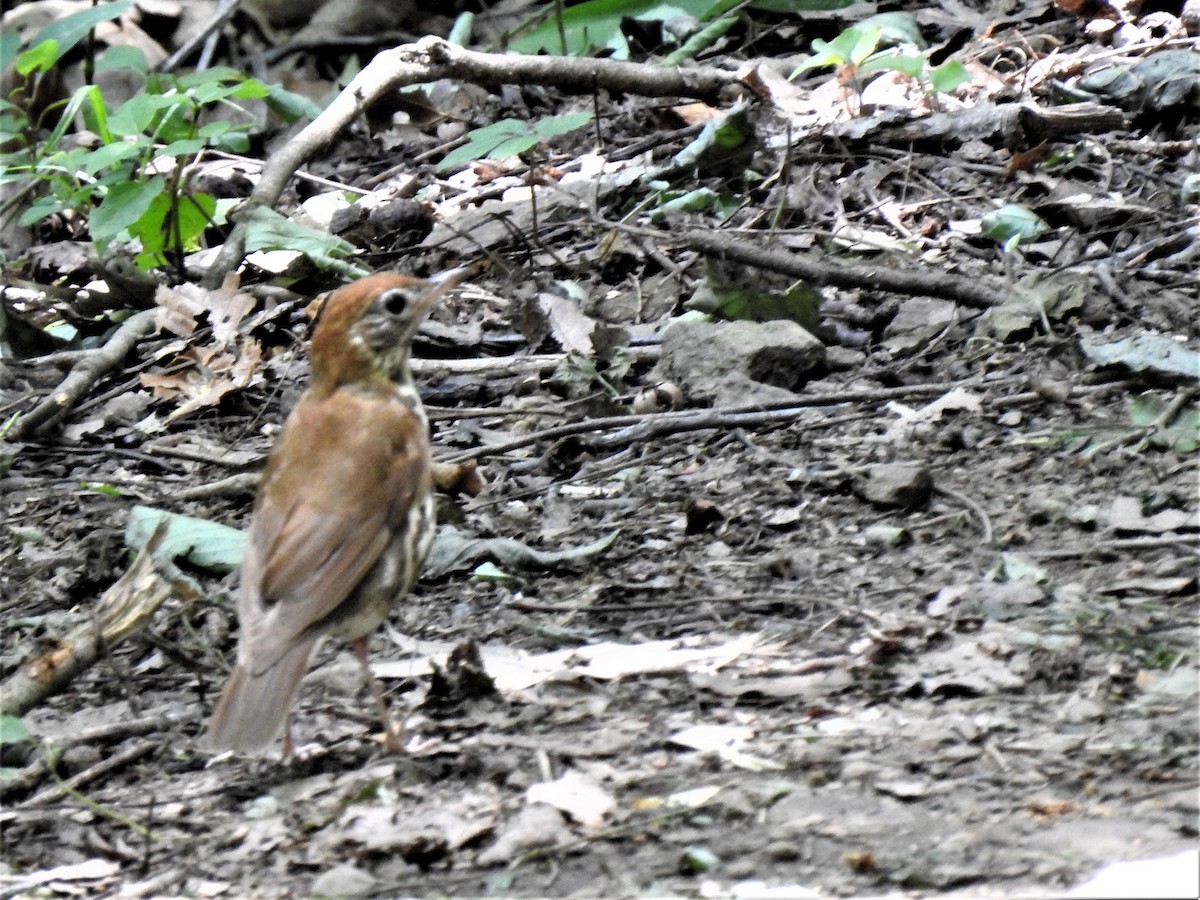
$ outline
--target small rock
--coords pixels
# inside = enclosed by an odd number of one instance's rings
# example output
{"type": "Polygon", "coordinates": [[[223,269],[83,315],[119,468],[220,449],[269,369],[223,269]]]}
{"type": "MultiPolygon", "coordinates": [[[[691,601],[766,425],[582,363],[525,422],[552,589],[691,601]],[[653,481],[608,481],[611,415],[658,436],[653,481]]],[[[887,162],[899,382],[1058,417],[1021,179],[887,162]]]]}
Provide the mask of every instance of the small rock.
{"type": "Polygon", "coordinates": [[[374,891],[376,880],[372,875],[349,864],[341,864],[323,873],[314,879],[311,886],[311,894],[316,896],[347,897],[364,896],[374,891]]]}
{"type": "Polygon", "coordinates": [[[854,490],[860,497],[877,506],[887,508],[914,508],[926,502],[933,487],[932,476],[926,467],[910,464],[878,464],[870,467],[865,478],[857,480],[854,490]]]}
{"type": "Polygon", "coordinates": [[[911,543],[912,538],[907,531],[903,528],[883,523],[878,523],[869,526],[862,532],[862,536],[868,545],[883,547],[899,547],[911,543]]]}
{"type": "Polygon", "coordinates": [[[678,383],[690,400],[732,405],[786,401],[794,398],[794,392],[804,384],[810,371],[825,361],[825,346],[797,323],[786,321],[756,322],[734,321],[716,323],[697,321],[675,321],[663,333],[660,362],[655,370],[655,378],[678,383]]]}
{"type": "Polygon", "coordinates": [[[479,854],[476,861],[481,866],[490,866],[504,864],[532,849],[554,846],[568,842],[571,838],[562,814],[554,807],[541,803],[533,803],[524,807],[499,833],[495,842],[479,854]]]}
{"type": "Polygon", "coordinates": [[[794,861],[800,858],[801,854],[801,849],[795,842],[783,840],[777,840],[769,843],[765,849],[766,856],[773,861],[780,862],[787,862],[794,861]]]}
{"type": "Polygon", "coordinates": [[[866,361],[867,355],[862,351],[838,345],[826,346],[826,368],[832,371],[845,371],[859,369],[866,361]]]}

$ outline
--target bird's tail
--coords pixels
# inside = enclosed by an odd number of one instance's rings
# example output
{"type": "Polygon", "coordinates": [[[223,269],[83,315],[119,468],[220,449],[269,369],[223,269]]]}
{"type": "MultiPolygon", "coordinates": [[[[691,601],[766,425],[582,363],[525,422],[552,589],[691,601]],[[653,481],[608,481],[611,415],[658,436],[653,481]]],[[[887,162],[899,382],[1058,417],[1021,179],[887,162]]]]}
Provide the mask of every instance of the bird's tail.
{"type": "Polygon", "coordinates": [[[252,755],[269,746],[279,734],[286,721],[295,695],[306,671],[315,639],[297,644],[289,650],[271,668],[254,675],[240,664],[235,665],[222,695],[199,742],[201,749],[214,752],[231,750],[252,755]]]}

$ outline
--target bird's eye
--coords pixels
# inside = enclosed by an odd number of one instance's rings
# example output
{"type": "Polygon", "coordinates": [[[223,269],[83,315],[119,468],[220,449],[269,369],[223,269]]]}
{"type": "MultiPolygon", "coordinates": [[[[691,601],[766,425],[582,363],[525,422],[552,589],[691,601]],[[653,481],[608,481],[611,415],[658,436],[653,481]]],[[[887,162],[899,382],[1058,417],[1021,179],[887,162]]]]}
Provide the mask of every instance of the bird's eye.
{"type": "Polygon", "coordinates": [[[403,314],[409,305],[409,298],[403,290],[397,289],[392,289],[383,293],[380,298],[380,302],[382,307],[388,314],[398,316],[403,314]]]}

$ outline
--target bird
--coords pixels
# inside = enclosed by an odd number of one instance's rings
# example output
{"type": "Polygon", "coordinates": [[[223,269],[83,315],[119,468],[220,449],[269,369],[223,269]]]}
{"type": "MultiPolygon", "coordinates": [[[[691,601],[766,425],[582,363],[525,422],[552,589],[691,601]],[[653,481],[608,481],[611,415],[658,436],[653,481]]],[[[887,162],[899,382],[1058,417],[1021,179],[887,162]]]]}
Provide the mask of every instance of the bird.
{"type": "MultiPolygon", "coordinates": [[[[364,672],[384,726],[386,748],[398,753],[401,740],[367,660],[367,638],[383,621],[393,604],[409,591],[427,554],[435,529],[428,422],[410,370],[411,341],[435,302],[479,268],[468,266],[423,279],[396,273],[372,274],[332,292],[318,316],[310,343],[311,383],[285,422],[270,453],[257,493],[241,564],[237,596],[239,628],[236,662],[199,743],[203,750],[257,754],[273,745],[289,720],[290,709],[317,642],[327,635],[349,640],[364,672]]],[[[282,745],[285,756],[292,751],[290,727],[282,745]]]]}

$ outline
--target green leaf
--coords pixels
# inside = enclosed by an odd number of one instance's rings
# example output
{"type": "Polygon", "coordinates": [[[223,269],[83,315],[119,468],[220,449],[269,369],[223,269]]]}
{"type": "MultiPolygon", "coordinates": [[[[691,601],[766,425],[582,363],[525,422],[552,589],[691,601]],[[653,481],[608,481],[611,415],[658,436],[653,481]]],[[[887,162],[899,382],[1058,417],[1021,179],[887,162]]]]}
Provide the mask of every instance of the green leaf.
{"type": "Polygon", "coordinates": [[[513,138],[528,134],[529,126],[524,121],[512,119],[504,119],[472,131],[467,134],[467,142],[446,155],[436,168],[443,170],[487,156],[495,147],[513,138]]]}
{"type": "Polygon", "coordinates": [[[912,55],[899,55],[889,51],[888,53],[878,54],[868,59],[859,67],[861,72],[884,70],[896,71],[915,80],[921,79],[925,73],[926,62],[924,56],[912,55]]]}
{"type": "Polygon", "coordinates": [[[180,102],[178,98],[156,94],[148,94],[142,93],[131,98],[108,116],[108,126],[115,135],[128,136],[139,135],[149,130],[162,110],[175,106],[180,102]]]}
{"type": "Polygon", "coordinates": [[[522,153],[536,145],[540,139],[564,134],[583,126],[592,120],[592,113],[578,112],[546,118],[532,124],[523,120],[505,119],[469,132],[467,143],[447,154],[438,165],[438,170],[445,170],[482,158],[502,159],[522,153]]]}
{"type": "Polygon", "coordinates": [[[447,41],[456,46],[465,47],[469,44],[475,20],[475,14],[471,12],[460,12],[456,18],[447,36],[447,41]]]}
{"type": "Polygon", "coordinates": [[[882,30],[877,27],[865,27],[857,26],[846,29],[830,42],[819,38],[812,41],[814,56],[802,64],[795,72],[800,72],[814,67],[859,65],[873,53],[878,46],[882,30]]]}
{"type": "Polygon", "coordinates": [[[42,154],[54,152],[68,128],[72,126],[76,115],[80,110],[84,103],[103,105],[103,99],[97,87],[93,85],[82,85],[75,92],[67,103],[59,120],[54,129],[42,144],[42,154]]]}
{"type": "Polygon", "coordinates": [[[47,40],[36,44],[19,55],[16,62],[16,71],[23,76],[29,76],[33,71],[46,72],[50,70],[59,57],[58,46],[54,40],[47,40]]]}
{"type": "Polygon", "coordinates": [[[110,47],[99,56],[96,62],[96,71],[120,71],[146,73],[148,68],[145,54],[140,48],[126,45],[118,45],[110,47]]]}
{"type": "Polygon", "coordinates": [[[538,139],[536,135],[526,134],[510,138],[495,146],[485,155],[491,159],[501,160],[520,155],[538,144],[538,139]]]}
{"type": "Polygon", "coordinates": [[[150,207],[155,198],[162,194],[165,188],[163,176],[156,176],[144,182],[124,182],[110,187],[102,202],[92,213],[88,223],[91,238],[102,249],[130,226],[139,221],[150,207]]]}
{"type": "Polygon", "coordinates": [[[863,20],[855,27],[865,29],[878,28],[880,33],[878,44],[884,46],[911,45],[921,50],[927,46],[922,36],[916,19],[911,13],[898,11],[875,14],[863,20]]]}
{"type": "Polygon", "coordinates": [[[19,225],[31,225],[50,215],[59,212],[66,207],[56,197],[42,197],[34,201],[19,217],[19,225]]]}
{"type": "Polygon", "coordinates": [[[1049,225],[1028,208],[1013,203],[985,215],[981,221],[982,233],[1003,245],[1006,251],[1010,250],[1020,242],[1031,239],[1044,232],[1049,230],[1049,225]]]}
{"type": "Polygon", "coordinates": [[[513,580],[514,576],[504,571],[490,561],[485,561],[476,567],[472,573],[473,577],[479,580],[484,581],[504,582],[513,580]]]}
{"type": "Polygon", "coordinates": [[[142,548],[162,520],[167,521],[167,532],[154,555],[156,560],[168,562],[183,559],[192,565],[219,574],[225,574],[237,567],[240,562],[246,537],[239,529],[204,520],[171,513],[150,507],[137,505],[130,512],[124,540],[131,551],[136,552],[142,548]]]}
{"type": "Polygon", "coordinates": [[[1003,582],[1013,582],[1027,577],[1038,583],[1044,583],[1049,577],[1045,569],[1014,554],[1008,553],[1001,553],[997,562],[989,573],[1003,582]]]}
{"type": "Polygon", "coordinates": [[[840,10],[860,0],[750,0],[750,8],[779,13],[792,14],[807,12],[819,12],[840,10]]]}
{"type": "Polygon", "coordinates": [[[322,112],[322,107],[306,97],[288,90],[278,85],[271,84],[267,86],[268,90],[265,101],[269,109],[286,123],[290,124],[301,118],[315,118],[322,112]]]}
{"type": "MultiPolygon", "coordinates": [[[[1164,424],[1150,439],[1151,445],[1185,454],[1195,452],[1200,446],[1200,409],[1193,406],[1180,410],[1173,420],[1164,424]]],[[[1128,412],[1131,422],[1140,429],[1155,425],[1169,406],[1168,400],[1154,392],[1143,392],[1130,403],[1128,412]]]]}
{"type": "Polygon", "coordinates": [[[963,64],[956,60],[951,60],[930,70],[929,77],[932,88],[937,92],[950,93],[963,84],[970,82],[971,75],[963,64]]]}
{"type": "Polygon", "coordinates": [[[238,154],[247,154],[250,149],[250,140],[243,131],[230,131],[212,142],[211,146],[216,149],[238,154]]]}
{"type": "Polygon", "coordinates": [[[586,0],[564,10],[561,17],[561,31],[557,15],[551,16],[510,41],[507,49],[522,53],[546,53],[578,56],[588,54],[594,49],[609,49],[614,59],[628,59],[629,49],[620,25],[624,19],[664,21],[682,15],[690,16],[702,21],[722,15],[737,4],[740,0],[586,0]],[[562,40],[565,34],[565,48],[562,40]]]}
{"type": "Polygon", "coordinates": [[[0,745],[18,743],[25,740],[29,735],[28,730],[21,719],[11,715],[0,715],[0,745]]]}
{"type": "Polygon", "coordinates": [[[183,195],[178,201],[178,213],[180,234],[186,251],[194,251],[200,249],[199,238],[210,224],[215,224],[216,210],[216,200],[209,194],[197,192],[183,195]]]}
{"type": "Polygon", "coordinates": [[[234,99],[240,100],[268,98],[271,94],[271,89],[266,85],[257,79],[251,78],[246,78],[241,84],[235,85],[233,93],[229,95],[234,99]]]}
{"type": "Polygon", "coordinates": [[[33,47],[48,41],[53,41],[56,45],[57,54],[51,64],[59,59],[83,39],[98,24],[115,19],[130,9],[134,0],[117,0],[113,2],[90,7],[52,22],[40,30],[31,42],[33,47]]]}
{"type": "Polygon", "coordinates": [[[696,55],[710,48],[734,26],[742,19],[739,15],[730,15],[718,19],[705,26],[692,35],[676,50],[666,56],[660,64],[664,67],[672,67],[681,65],[686,61],[694,59],[696,55]]]}
{"type": "Polygon", "coordinates": [[[357,277],[364,273],[362,269],[345,261],[356,251],[353,245],[329,233],[298,224],[265,207],[257,207],[247,219],[246,251],[283,249],[299,251],[309,258],[316,266],[333,270],[350,277],[357,277]]]}
{"type": "Polygon", "coordinates": [[[649,214],[652,221],[658,221],[666,214],[675,213],[696,212],[715,207],[716,203],[719,198],[718,193],[710,188],[704,187],[686,192],[669,192],[663,195],[663,202],[650,210],[649,214]]]}
{"type": "Polygon", "coordinates": [[[680,866],[683,871],[693,873],[710,873],[719,867],[720,861],[716,854],[707,848],[699,846],[687,847],[682,853],[680,860],[680,866]]]}
{"type": "Polygon", "coordinates": [[[590,123],[594,117],[592,112],[576,112],[546,118],[538,121],[533,128],[534,133],[542,138],[553,137],[568,133],[590,123]]]}
{"type": "Polygon", "coordinates": [[[819,322],[818,310],[821,302],[820,293],[806,286],[795,286],[782,293],[754,289],[754,287],[728,283],[719,279],[710,269],[705,280],[685,304],[685,309],[698,311],[727,318],[760,322],[782,320],[791,320],[811,331],[819,322]]]}
{"type": "Polygon", "coordinates": [[[1167,402],[1160,396],[1151,392],[1143,392],[1130,403],[1128,412],[1131,422],[1137,427],[1146,427],[1154,424],[1167,407],[1167,402]]]}
{"type": "Polygon", "coordinates": [[[121,163],[139,156],[146,149],[143,144],[119,140],[88,151],[80,162],[79,168],[86,173],[93,176],[100,172],[111,168],[121,163]]]}
{"type": "Polygon", "coordinates": [[[115,486],[100,482],[80,481],[80,488],[113,497],[121,497],[120,489],[115,486]]]}
{"type": "Polygon", "coordinates": [[[676,169],[692,169],[701,170],[723,162],[742,149],[745,144],[753,138],[753,129],[747,117],[748,103],[738,102],[724,115],[707,122],[699,135],[673,158],[672,167],[676,169]]]}
{"type": "Polygon", "coordinates": [[[174,157],[195,155],[208,146],[207,142],[201,139],[193,138],[176,140],[164,146],[158,151],[158,155],[174,157]]]}
{"type": "Polygon", "coordinates": [[[21,43],[20,33],[16,28],[0,32],[0,72],[6,71],[11,67],[15,67],[15,61],[20,49],[21,43]]]}

